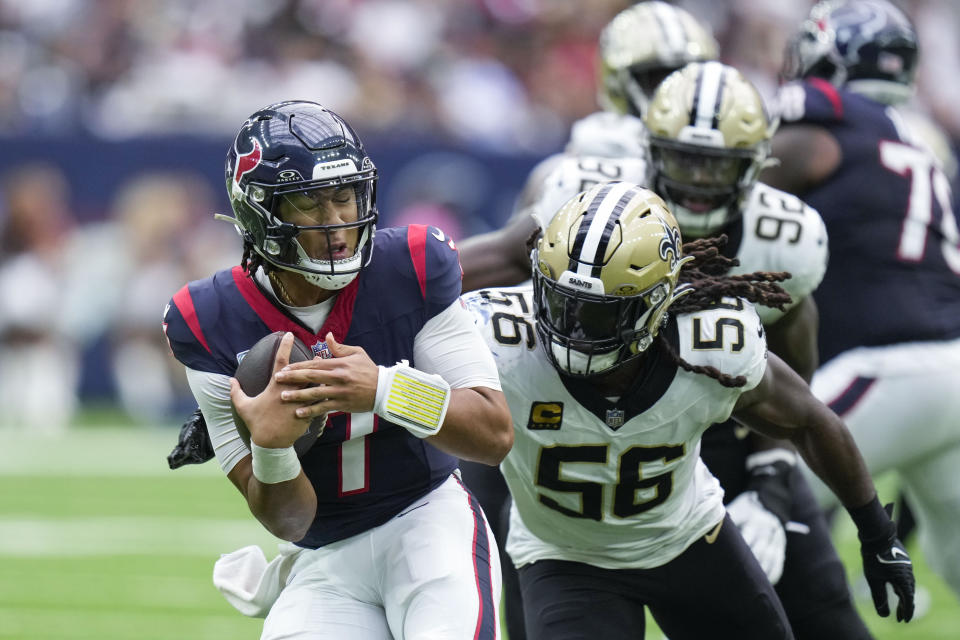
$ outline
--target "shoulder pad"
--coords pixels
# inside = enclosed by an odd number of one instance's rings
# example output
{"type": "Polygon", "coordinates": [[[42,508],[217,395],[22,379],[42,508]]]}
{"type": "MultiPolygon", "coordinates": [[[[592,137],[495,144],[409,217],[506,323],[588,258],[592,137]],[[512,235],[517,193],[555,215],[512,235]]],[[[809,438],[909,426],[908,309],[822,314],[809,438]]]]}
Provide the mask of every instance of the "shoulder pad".
{"type": "Polygon", "coordinates": [[[444,310],[457,299],[461,292],[462,270],[460,266],[458,250],[453,239],[449,237],[439,228],[427,225],[409,225],[405,230],[406,252],[416,278],[426,309],[426,319],[431,318],[444,310]]]}
{"type": "Polygon", "coordinates": [[[792,82],[781,87],[774,101],[773,113],[784,122],[800,122],[823,123],[843,121],[844,113],[843,94],[827,81],[817,78],[812,78],[802,82],[792,82]]]}
{"type": "MultiPolygon", "coordinates": [[[[795,196],[761,183],[757,183],[743,212],[743,237],[737,256],[741,264],[732,272],[745,273],[757,271],[788,271],[792,277],[780,285],[792,296],[794,305],[812,293],[819,285],[826,271],[828,259],[828,240],[826,227],[818,212],[795,196]]],[[[783,312],[759,304],[756,309],[765,323],[776,320],[783,312]]]]}
{"type": "Polygon", "coordinates": [[[601,111],[589,115],[575,122],[572,126],[570,139],[565,150],[567,153],[579,155],[592,155],[604,157],[642,157],[644,153],[643,144],[644,128],[643,121],[633,116],[601,111]]]}
{"type": "Polygon", "coordinates": [[[204,328],[215,324],[219,311],[219,301],[215,295],[206,295],[211,292],[207,281],[200,281],[183,286],[167,304],[164,310],[162,328],[171,350],[176,359],[186,366],[199,371],[220,372],[222,368],[214,354],[204,328]]]}
{"type": "Polygon", "coordinates": [[[740,298],[723,298],[720,303],[706,310],[679,314],[677,320],[679,335],[679,356],[693,365],[711,366],[730,376],[746,376],[747,383],[743,390],[750,390],[759,383],[765,371],[767,352],[765,332],[757,312],[751,303],[740,298]]]}
{"type": "Polygon", "coordinates": [[[549,224],[553,217],[569,199],[599,183],[617,180],[643,185],[646,180],[647,162],[641,157],[607,157],[595,155],[576,155],[566,154],[544,180],[540,198],[536,206],[536,215],[544,228],[549,224]]]}
{"type": "Polygon", "coordinates": [[[509,368],[511,363],[518,362],[525,351],[537,348],[537,339],[533,314],[533,297],[532,284],[475,291],[466,294],[461,298],[465,306],[472,314],[475,322],[497,361],[498,368],[505,369],[509,368]]]}

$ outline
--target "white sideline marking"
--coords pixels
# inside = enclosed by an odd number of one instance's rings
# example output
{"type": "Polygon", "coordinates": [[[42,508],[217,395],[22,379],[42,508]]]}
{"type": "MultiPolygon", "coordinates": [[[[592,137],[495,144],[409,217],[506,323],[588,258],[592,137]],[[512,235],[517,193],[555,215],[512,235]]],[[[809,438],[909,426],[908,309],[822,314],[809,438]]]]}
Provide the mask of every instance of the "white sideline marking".
{"type": "Polygon", "coordinates": [[[128,555],[166,555],[215,557],[250,544],[259,544],[269,558],[275,555],[277,539],[272,536],[254,519],[207,519],[167,517],[117,517],[49,518],[2,516],[0,520],[0,555],[35,557],[105,556],[128,555]]]}

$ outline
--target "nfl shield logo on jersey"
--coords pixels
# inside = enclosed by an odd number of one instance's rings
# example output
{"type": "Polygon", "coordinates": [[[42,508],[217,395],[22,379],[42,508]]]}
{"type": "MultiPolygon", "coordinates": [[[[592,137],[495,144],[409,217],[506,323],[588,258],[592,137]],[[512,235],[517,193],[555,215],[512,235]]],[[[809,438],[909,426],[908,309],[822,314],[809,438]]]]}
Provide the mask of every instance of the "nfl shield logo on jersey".
{"type": "Polygon", "coordinates": [[[328,359],[332,357],[331,353],[326,342],[324,341],[319,341],[310,347],[314,354],[324,359],[328,359]]]}
{"type": "Polygon", "coordinates": [[[606,421],[607,426],[613,429],[618,429],[624,424],[625,418],[625,411],[617,409],[608,409],[606,412],[606,421]]]}

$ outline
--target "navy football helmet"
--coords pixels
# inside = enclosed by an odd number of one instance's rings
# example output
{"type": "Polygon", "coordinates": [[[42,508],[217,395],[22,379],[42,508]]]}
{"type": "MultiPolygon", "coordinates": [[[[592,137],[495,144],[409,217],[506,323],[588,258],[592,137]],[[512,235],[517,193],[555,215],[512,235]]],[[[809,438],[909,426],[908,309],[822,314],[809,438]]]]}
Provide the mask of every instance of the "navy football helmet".
{"type": "Polygon", "coordinates": [[[341,289],[351,282],[370,260],[377,218],[376,197],[377,171],[355,132],[342,117],[316,103],[307,101],[288,101],[271,105],[252,114],[241,128],[226,158],[226,184],[235,218],[226,218],[236,225],[246,245],[272,267],[299,273],[311,284],[329,290],[341,289]],[[316,215],[309,215],[321,201],[329,200],[331,192],[346,194],[333,196],[337,202],[356,203],[356,217],[332,224],[301,224],[304,219],[319,223],[316,215]],[[327,255],[311,256],[300,241],[309,234],[323,234],[325,241],[315,243],[327,255]],[[357,244],[354,252],[337,246],[333,236],[343,237],[345,232],[357,244]],[[280,210],[303,212],[295,224],[281,218],[280,210]]]}
{"type": "Polygon", "coordinates": [[[842,86],[884,103],[894,104],[909,99],[912,93],[918,55],[918,43],[913,25],[902,11],[886,0],[824,0],[815,5],[798,33],[787,46],[783,75],[788,80],[809,77],[821,77],[837,87],[842,86]]]}

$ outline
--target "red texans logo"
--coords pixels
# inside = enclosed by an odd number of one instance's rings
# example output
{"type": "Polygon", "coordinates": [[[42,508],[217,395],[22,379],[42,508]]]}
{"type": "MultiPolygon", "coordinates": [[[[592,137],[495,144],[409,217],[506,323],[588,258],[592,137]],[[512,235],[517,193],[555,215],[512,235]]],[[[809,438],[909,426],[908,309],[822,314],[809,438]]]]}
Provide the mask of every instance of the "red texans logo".
{"type": "Polygon", "coordinates": [[[254,170],[260,164],[262,156],[262,152],[258,140],[253,139],[253,148],[249,153],[243,154],[238,153],[234,179],[236,185],[239,186],[242,176],[254,170]]]}

